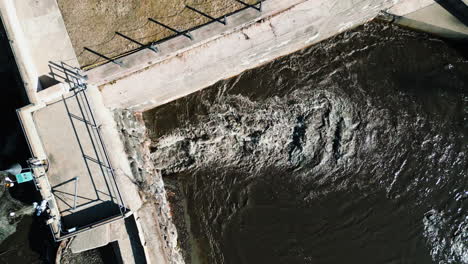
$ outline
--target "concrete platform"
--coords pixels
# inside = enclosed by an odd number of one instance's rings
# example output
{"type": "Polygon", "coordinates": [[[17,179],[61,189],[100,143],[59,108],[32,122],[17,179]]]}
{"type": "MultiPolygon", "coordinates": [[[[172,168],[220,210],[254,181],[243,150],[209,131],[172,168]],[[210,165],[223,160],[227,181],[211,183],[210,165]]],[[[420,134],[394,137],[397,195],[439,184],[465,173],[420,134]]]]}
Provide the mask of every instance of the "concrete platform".
{"type": "MultiPolygon", "coordinates": [[[[84,233],[77,236],[72,240],[70,247],[72,253],[78,253],[92,249],[105,246],[110,243],[112,243],[118,259],[117,258],[118,263],[133,264],[143,264],[148,262],[139,234],[135,219],[132,215],[130,217],[116,221],[108,225],[101,226],[95,229],[91,232],[84,233]]],[[[157,263],[165,263],[163,262],[154,262],[157,263]]]]}
{"type": "Polygon", "coordinates": [[[78,253],[92,249],[102,247],[107,245],[110,241],[110,230],[109,225],[103,225],[93,230],[93,232],[87,232],[79,235],[74,238],[73,239],[70,246],[72,253],[78,253]]]}
{"type": "Polygon", "coordinates": [[[62,229],[85,226],[107,218],[121,214],[125,209],[120,197],[117,184],[110,171],[110,165],[106,158],[106,151],[101,143],[97,128],[85,122],[93,120],[92,114],[87,106],[87,91],[76,93],[72,92],[64,95],[64,98],[48,105],[34,113],[35,124],[48,158],[49,162],[48,178],[62,218],[62,229]]]}

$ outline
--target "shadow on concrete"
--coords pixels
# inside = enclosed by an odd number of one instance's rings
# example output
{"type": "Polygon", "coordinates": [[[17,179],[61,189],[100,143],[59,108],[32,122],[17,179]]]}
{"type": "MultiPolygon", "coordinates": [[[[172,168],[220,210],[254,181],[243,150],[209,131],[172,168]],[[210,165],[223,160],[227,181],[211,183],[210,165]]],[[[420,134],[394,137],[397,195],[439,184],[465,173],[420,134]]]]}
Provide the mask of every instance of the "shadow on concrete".
{"type": "Polygon", "coordinates": [[[100,221],[111,216],[121,215],[119,205],[110,201],[104,201],[96,205],[76,212],[62,217],[62,223],[64,231],[75,227],[81,227],[89,225],[100,221]]]}
{"type": "Polygon", "coordinates": [[[455,17],[466,26],[468,26],[468,5],[467,5],[461,0],[435,0],[435,3],[436,2],[455,17]]]}
{"type": "Polygon", "coordinates": [[[86,77],[79,74],[78,69],[64,62],[55,62],[49,61],[49,72],[50,78],[58,82],[62,83],[67,84],[70,90],[74,88],[78,85],[80,84],[80,80],[85,79],[86,79],[86,77]]]}
{"type": "Polygon", "coordinates": [[[140,239],[138,235],[139,231],[136,225],[135,219],[133,216],[125,219],[125,226],[127,230],[127,233],[130,234],[129,238],[130,240],[134,258],[136,264],[137,263],[142,263],[142,264],[146,263],[145,253],[140,239]]]}
{"type": "Polygon", "coordinates": [[[41,90],[44,90],[57,84],[60,83],[60,82],[53,78],[47,75],[43,75],[39,77],[39,82],[41,85],[41,90]]]}
{"type": "Polygon", "coordinates": [[[118,243],[119,242],[115,241],[110,243],[109,244],[98,249],[104,264],[108,264],[123,263],[122,259],[119,253],[118,243]]]}

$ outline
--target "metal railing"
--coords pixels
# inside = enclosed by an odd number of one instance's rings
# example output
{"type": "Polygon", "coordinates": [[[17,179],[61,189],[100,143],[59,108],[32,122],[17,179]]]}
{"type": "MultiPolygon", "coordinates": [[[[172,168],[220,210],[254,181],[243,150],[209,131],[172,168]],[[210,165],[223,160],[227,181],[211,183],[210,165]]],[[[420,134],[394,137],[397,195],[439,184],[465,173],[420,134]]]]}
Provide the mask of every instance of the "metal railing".
{"type": "MultiPolygon", "coordinates": [[[[64,231],[62,220],[58,220],[58,232],[54,232],[51,226],[55,241],[59,241],[82,232],[109,222],[123,218],[129,210],[126,207],[117,183],[115,172],[110,159],[99,125],[97,124],[94,112],[87,94],[86,76],[83,75],[79,69],[68,65],[62,62],[60,63],[49,62],[50,73],[52,77],[58,81],[63,82],[68,84],[72,95],[67,97],[62,97],[63,102],[82,155],[87,170],[93,184],[95,176],[90,168],[90,163],[97,164],[104,180],[109,193],[110,200],[118,206],[118,213],[97,221],[73,228],[72,232],[64,231]],[[92,155],[85,153],[82,143],[84,137],[91,142],[92,150],[92,155]],[[71,100],[74,98],[79,113],[72,113],[66,100],[71,100]],[[81,135],[76,128],[75,122],[79,122],[85,125],[86,135],[81,135]]],[[[74,211],[77,207],[76,203],[77,191],[75,187],[75,195],[74,206],[67,211],[74,211]]],[[[99,201],[99,195],[97,188],[95,190],[99,201]]],[[[53,187],[50,187],[52,194],[55,192],[53,187]]],[[[57,207],[60,213],[64,212],[57,207]]],[[[84,206],[88,204],[83,204],[79,206],[84,206]]]]}

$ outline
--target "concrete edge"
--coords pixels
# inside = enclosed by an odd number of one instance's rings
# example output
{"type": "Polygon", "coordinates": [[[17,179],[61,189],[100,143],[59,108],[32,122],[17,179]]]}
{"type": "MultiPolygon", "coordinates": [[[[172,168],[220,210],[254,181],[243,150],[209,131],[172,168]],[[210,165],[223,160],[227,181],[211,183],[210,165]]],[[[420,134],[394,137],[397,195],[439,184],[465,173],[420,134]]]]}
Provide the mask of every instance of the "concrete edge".
{"type": "MultiPolygon", "coordinates": [[[[43,104],[31,105],[33,104],[17,109],[18,117],[24,133],[29,148],[33,157],[35,157],[41,160],[47,160],[47,155],[45,151],[41,140],[36,128],[33,117],[34,112],[46,106],[43,104]]],[[[55,240],[60,232],[60,221],[61,217],[54,194],[52,196],[51,187],[45,169],[42,167],[33,167],[33,173],[35,176],[35,183],[43,198],[49,200],[49,207],[51,210],[51,217],[55,220],[50,223],[50,225],[55,240]]]]}
{"type": "Polygon", "coordinates": [[[143,231],[141,222],[137,212],[134,212],[133,215],[138,231],[138,235],[140,239],[141,245],[143,248],[145,255],[146,262],[149,264],[152,263],[149,257],[150,255],[150,250],[147,245],[143,231]]]}
{"type": "Polygon", "coordinates": [[[40,86],[38,75],[36,68],[34,65],[32,57],[29,49],[26,45],[27,41],[16,13],[16,9],[12,0],[0,0],[0,13],[1,19],[6,31],[14,57],[24,85],[26,89],[27,95],[31,103],[37,103],[37,100],[35,92],[40,86]]]}
{"type": "Polygon", "coordinates": [[[398,16],[404,16],[409,14],[426,7],[435,3],[435,1],[433,0],[401,0],[395,5],[386,11],[388,11],[388,12],[398,16]]]}
{"type": "Polygon", "coordinates": [[[113,114],[110,109],[104,106],[102,95],[96,86],[89,85],[87,90],[90,95],[90,101],[92,102],[94,109],[94,113],[100,127],[100,130],[104,138],[103,140],[106,147],[109,151],[109,158],[112,165],[116,171],[116,181],[120,188],[122,188],[122,193],[127,193],[127,196],[132,196],[131,200],[123,194],[121,195],[125,206],[133,212],[141,208],[143,203],[137,188],[128,177],[132,177],[134,181],[134,177],[130,166],[130,162],[126,154],[124,144],[119,134],[117,123],[114,118],[113,114]],[[121,187],[123,186],[128,186],[125,188],[121,187]]]}

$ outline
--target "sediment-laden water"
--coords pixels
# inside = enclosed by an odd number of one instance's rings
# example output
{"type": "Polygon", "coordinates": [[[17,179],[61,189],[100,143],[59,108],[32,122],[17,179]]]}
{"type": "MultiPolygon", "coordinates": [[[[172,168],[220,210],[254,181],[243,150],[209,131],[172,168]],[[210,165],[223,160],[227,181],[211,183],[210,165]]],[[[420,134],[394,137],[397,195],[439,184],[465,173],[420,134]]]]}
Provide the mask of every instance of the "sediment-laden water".
{"type": "Polygon", "coordinates": [[[145,118],[152,137],[151,156],[156,168],[162,172],[187,263],[455,263],[468,263],[468,204],[467,163],[468,61],[441,40],[386,24],[370,23],[356,29],[228,80],[222,81],[202,91],[145,113],[145,118]]]}

